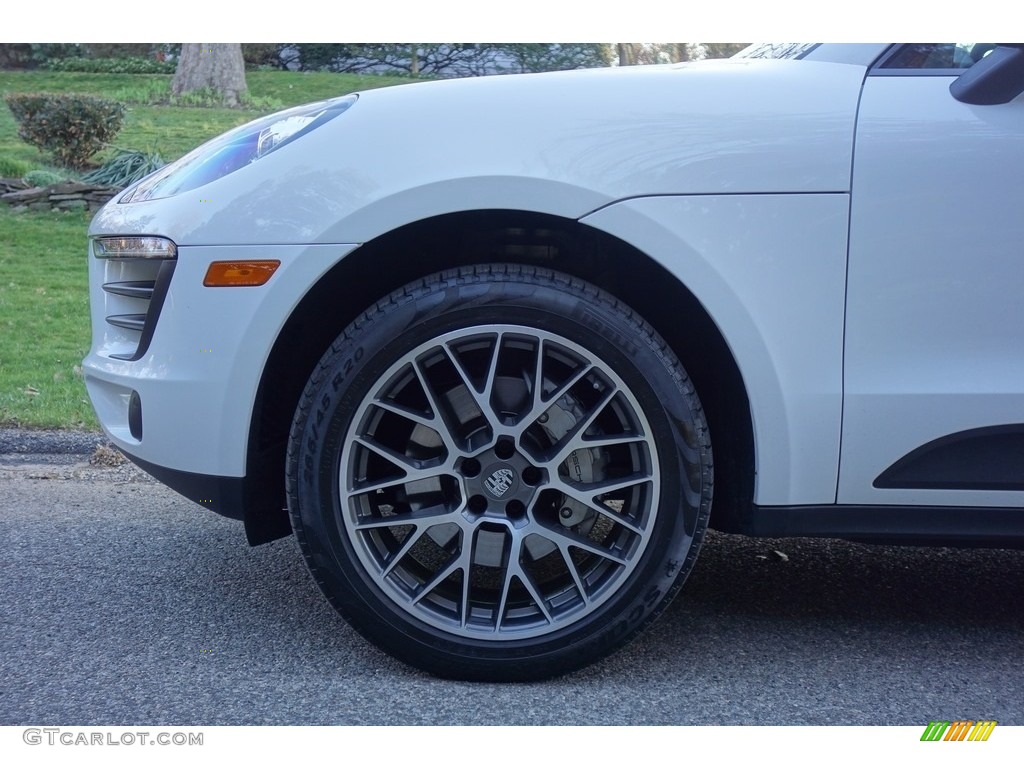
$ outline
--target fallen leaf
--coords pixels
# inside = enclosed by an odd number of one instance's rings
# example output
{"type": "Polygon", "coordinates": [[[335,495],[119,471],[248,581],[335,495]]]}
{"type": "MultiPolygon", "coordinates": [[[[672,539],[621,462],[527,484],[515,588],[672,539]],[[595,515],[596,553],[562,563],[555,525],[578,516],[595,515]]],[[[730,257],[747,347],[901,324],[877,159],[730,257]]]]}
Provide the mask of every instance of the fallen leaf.
{"type": "Polygon", "coordinates": [[[90,465],[98,466],[119,466],[127,462],[127,460],[122,453],[115,448],[101,444],[97,444],[95,449],[89,460],[90,465]]]}

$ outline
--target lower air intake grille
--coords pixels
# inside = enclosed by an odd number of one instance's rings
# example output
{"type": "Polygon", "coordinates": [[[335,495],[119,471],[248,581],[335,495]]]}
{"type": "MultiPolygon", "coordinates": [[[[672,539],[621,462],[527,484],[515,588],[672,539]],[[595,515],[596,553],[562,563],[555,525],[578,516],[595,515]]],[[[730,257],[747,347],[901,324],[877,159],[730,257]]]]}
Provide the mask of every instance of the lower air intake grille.
{"type": "Polygon", "coordinates": [[[122,259],[110,258],[104,260],[107,280],[102,286],[107,295],[106,306],[106,322],[118,330],[120,348],[127,347],[130,351],[111,353],[112,358],[131,361],[139,360],[147,351],[166,295],[176,262],[171,259],[162,260],[129,258],[122,259]]]}

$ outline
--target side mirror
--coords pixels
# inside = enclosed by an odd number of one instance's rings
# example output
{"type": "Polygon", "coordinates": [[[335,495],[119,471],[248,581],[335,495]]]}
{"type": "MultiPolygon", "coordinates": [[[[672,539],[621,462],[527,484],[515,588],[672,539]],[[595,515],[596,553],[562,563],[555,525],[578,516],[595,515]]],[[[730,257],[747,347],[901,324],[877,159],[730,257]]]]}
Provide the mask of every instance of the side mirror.
{"type": "Polygon", "coordinates": [[[1008,103],[1024,91],[1024,44],[1000,44],[950,84],[950,92],[953,97],[963,103],[977,105],[992,105],[1008,103]]]}

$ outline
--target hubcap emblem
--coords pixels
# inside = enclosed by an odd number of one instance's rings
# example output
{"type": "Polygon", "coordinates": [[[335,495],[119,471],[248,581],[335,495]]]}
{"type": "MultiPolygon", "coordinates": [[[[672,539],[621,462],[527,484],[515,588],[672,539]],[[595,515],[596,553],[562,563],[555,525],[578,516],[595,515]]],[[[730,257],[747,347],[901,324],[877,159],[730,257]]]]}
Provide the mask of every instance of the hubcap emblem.
{"type": "Polygon", "coordinates": [[[514,478],[514,473],[509,468],[500,468],[492,473],[484,482],[486,488],[495,498],[500,498],[511,488],[514,478]]]}

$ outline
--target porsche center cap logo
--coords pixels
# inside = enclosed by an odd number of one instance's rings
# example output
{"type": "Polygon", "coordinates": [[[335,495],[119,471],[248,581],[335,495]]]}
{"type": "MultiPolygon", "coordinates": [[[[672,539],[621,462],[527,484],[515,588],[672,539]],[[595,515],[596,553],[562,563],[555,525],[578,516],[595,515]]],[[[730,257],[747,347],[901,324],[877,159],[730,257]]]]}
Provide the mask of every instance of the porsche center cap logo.
{"type": "Polygon", "coordinates": [[[501,498],[511,487],[514,479],[514,473],[509,468],[502,468],[495,471],[485,480],[484,484],[489,493],[497,498],[501,498]]]}

